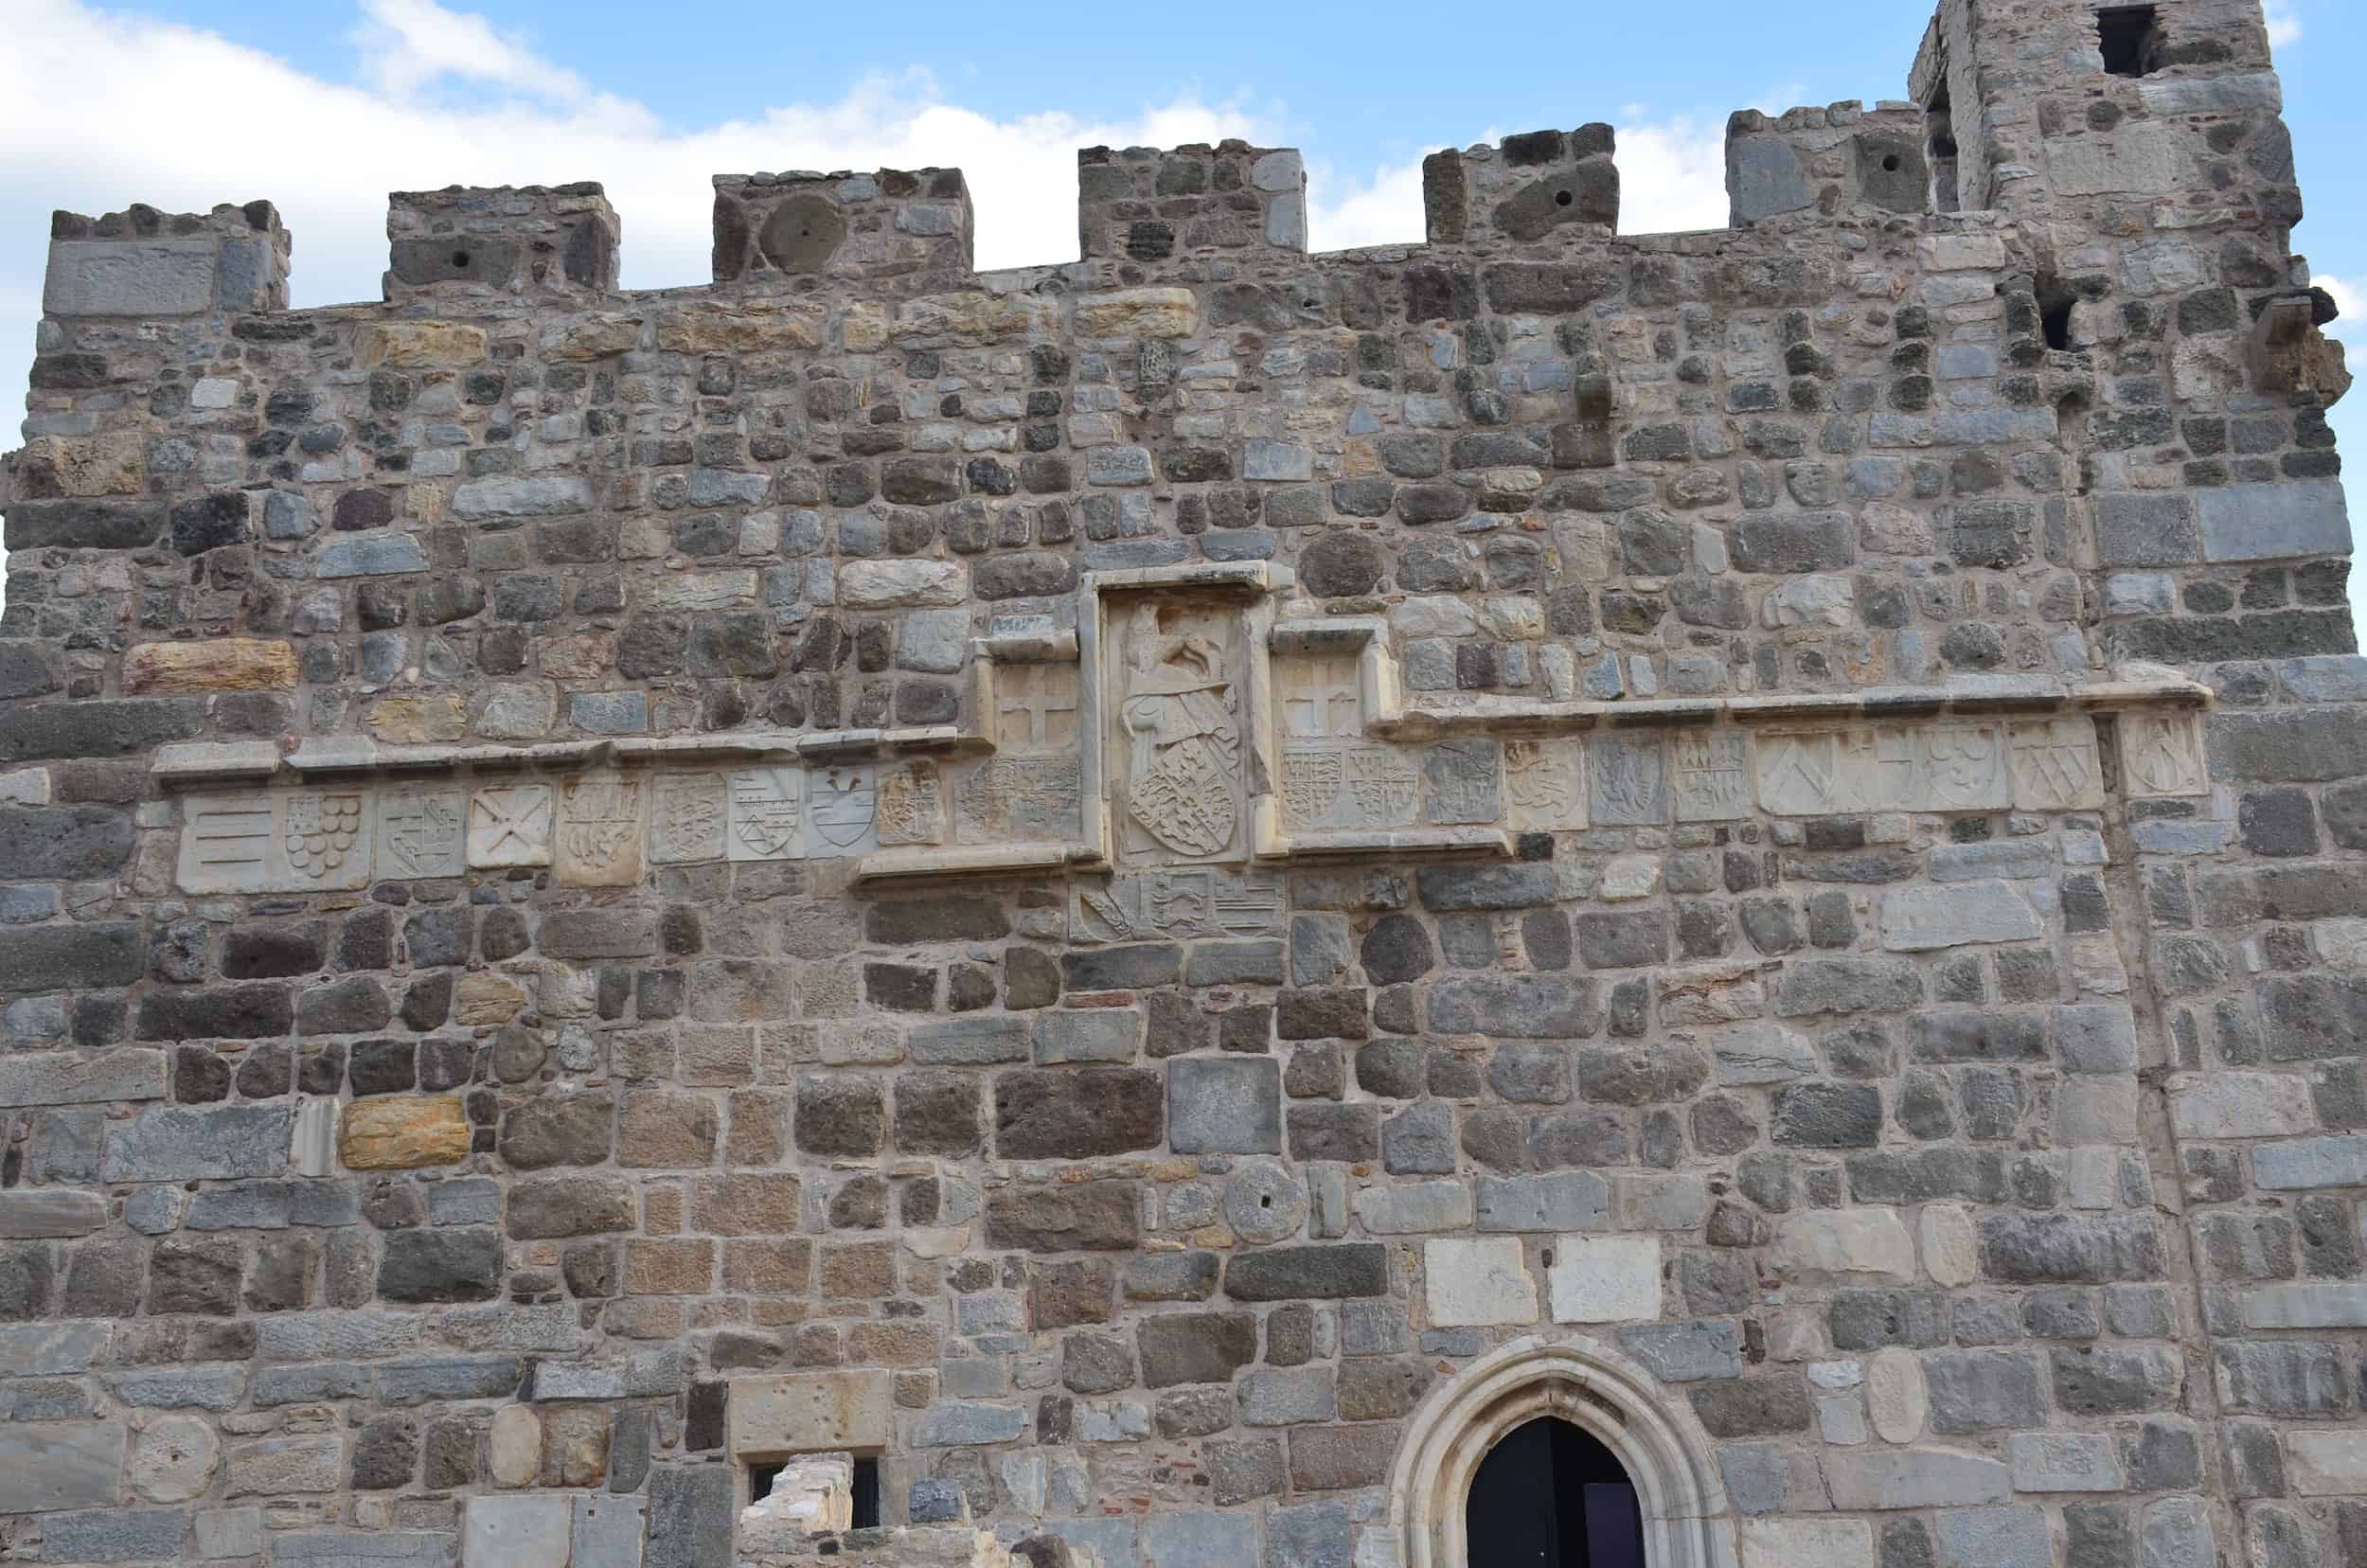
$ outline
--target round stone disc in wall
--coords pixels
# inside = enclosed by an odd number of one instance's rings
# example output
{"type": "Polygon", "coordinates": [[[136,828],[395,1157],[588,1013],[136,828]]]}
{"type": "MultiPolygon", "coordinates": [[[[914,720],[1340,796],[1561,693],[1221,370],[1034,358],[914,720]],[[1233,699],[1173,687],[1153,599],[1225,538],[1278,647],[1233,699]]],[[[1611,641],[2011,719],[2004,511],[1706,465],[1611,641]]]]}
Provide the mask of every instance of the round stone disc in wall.
{"type": "Polygon", "coordinates": [[[784,273],[798,274],[819,272],[825,267],[846,237],[846,223],[840,212],[823,196],[809,193],[791,197],[774,208],[757,235],[758,247],[768,261],[784,273]]]}
{"type": "Polygon", "coordinates": [[[172,1504],[197,1497],[206,1489],[216,1465],[220,1446],[205,1421],[190,1416],[172,1415],[154,1419],[135,1439],[130,1464],[133,1488],[146,1501],[172,1504]]]}
{"type": "Polygon", "coordinates": [[[1270,1243],[1297,1234],[1305,1219],[1308,1203],[1302,1181],[1274,1164],[1253,1164],[1238,1169],[1227,1182],[1224,1203],[1226,1221],[1238,1238],[1253,1243],[1270,1243]]]}

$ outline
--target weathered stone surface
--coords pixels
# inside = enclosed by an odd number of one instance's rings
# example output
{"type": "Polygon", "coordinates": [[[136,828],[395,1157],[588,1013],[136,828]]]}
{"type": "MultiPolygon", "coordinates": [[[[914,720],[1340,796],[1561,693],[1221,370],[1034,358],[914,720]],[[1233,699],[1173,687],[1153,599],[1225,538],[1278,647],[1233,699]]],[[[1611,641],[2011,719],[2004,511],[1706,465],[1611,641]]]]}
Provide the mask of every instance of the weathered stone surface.
{"type": "Polygon", "coordinates": [[[339,1159],[352,1169],[407,1169],[455,1164],[469,1156],[472,1135],[461,1100],[452,1096],[427,1097],[374,1097],[347,1104],[340,1120],[339,1159]]]}
{"type": "Polygon", "coordinates": [[[125,1460],[125,1426],[119,1421],[12,1423],[0,1427],[0,1508],[14,1515],[116,1506],[125,1460]]]}
{"type": "Polygon", "coordinates": [[[1537,1322],[1539,1314],[1536,1284],[1526,1268],[1520,1241],[1507,1239],[1435,1240],[1425,1243],[1423,1251],[1425,1306],[1429,1321],[1436,1327],[1473,1327],[1537,1322]]]}
{"type": "Polygon", "coordinates": [[[1168,1143],[1177,1153],[1275,1153],[1281,1150],[1281,1078],[1278,1063],[1267,1059],[1181,1059],[1168,1063],[1168,1143]]]}
{"type": "Polygon", "coordinates": [[[132,1122],[109,1127],[100,1175],[110,1182],[179,1181],[248,1177],[280,1173],[287,1162],[292,1121],[290,1109],[276,1104],[195,1110],[175,1108],[149,1111],[132,1122]]]}
{"type": "MultiPolygon", "coordinates": [[[[1384,1495],[1423,1409],[1483,1358],[1615,1346],[1694,1434],[1723,1494],[1639,1472],[1665,1559],[1698,1502],[1741,1568],[2281,1568],[2367,1551],[2350,1434],[2367,1393],[2367,663],[2353,653],[2330,304],[2288,252],[2301,205],[2260,18],[2243,7],[1953,4],[1910,73],[1912,101],[1735,116],[1726,143],[1734,228],[1620,237],[1607,125],[1445,152],[1425,164],[1427,242],[1311,256],[1297,154],[1238,144],[1089,150],[1077,169],[1083,261],[984,276],[951,169],[725,175],[716,187],[716,292],[617,293],[619,228],[596,187],[399,193],[384,303],[284,310],[288,241],[265,205],[58,216],[24,445],[0,477],[11,547],[0,626],[0,1470],[67,1478],[10,1547],[61,1561],[565,1562],[568,1568],[1397,1568],[1418,1492],[1384,1495]],[[873,1455],[882,1530],[810,1544],[782,1504],[873,1455]],[[738,1519],[739,1470],[798,1458],[771,1508],[738,1519]],[[25,1444],[104,1427],[105,1459],[19,1461],[25,1444]]],[[[1616,1379],[1572,1380],[1601,1430],[1643,1431],[1616,1379]]]]}
{"type": "Polygon", "coordinates": [[[0,1058],[0,1103],[14,1106],[63,1105],[163,1099],[167,1092],[168,1058],[162,1050],[124,1048],[91,1056],[66,1052],[42,1052],[0,1058]]]}
{"type": "Polygon", "coordinates": [[[1889,1452],[1838,1452],[1827,1455],[1824,1467],[1834,1506],[1842,1510],[1953,1507],[2003,1502],[2013,1488],[2006,1466],[1993,1459],[1948,1449],[1906,1449],[1889,1452]]]}

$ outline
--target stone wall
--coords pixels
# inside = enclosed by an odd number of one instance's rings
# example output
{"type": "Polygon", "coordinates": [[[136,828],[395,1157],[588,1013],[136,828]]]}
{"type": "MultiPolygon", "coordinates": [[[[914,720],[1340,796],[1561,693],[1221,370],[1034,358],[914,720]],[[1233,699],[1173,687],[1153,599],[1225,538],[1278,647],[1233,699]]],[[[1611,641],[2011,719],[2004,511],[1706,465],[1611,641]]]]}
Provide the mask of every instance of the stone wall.
{"type": "Polygon", "coordinates": [[[1428,244],[1308,257],[1297,154],[1237,145],[1080,154],[1080,261],[976,275],[957,170],[719,177],[714,287],[618,292],[616,219],[595,186],[396,196],[385,304],[286,312],[287,239],[269,205],[58,218],[24,448],[8,461],[0,688],[0,1546],[21,1560],[722,1567],[739,1559],[1458,1568],[1458,1494],[1490,1410],[1553,1411],[1602,1433],[1645,1490],[1656,1568],[2188,1568],[2366,1561],[2367,685],[2345,598],[2350,535],[2325,408],[2349,380],[2288,231],[2301,213],[2261,18],[2250,0],[2163,0],[2142,78],[2106,73],[2091,6],[1947,0],[1898,104],[1735,117],[1732,230],[1624,237],[1609,131],[1546,131],[1430,161],[1428,244]],[[739,1511],[771,1465],[831,1453],[878,1462],[879,1531],[739,1511]]]}

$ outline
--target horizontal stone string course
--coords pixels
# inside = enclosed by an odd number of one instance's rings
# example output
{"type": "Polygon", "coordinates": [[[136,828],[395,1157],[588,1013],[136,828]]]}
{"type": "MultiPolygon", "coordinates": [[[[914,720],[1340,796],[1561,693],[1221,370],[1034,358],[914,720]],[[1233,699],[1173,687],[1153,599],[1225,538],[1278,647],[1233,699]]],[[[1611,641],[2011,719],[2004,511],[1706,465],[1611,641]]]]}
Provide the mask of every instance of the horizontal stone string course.
{"type": "MultiPolygon", "coordinates": [[[[54,1564],[268,1563],[279,1568],[1472,1568],[1508,1555],[1466,1500],[1532,1417],[1580,1426],[1632,1482],[1650,1568],[2302,1568],[2367,1559],[2367,679],[2347,601],[2351,529],[2328,410],[2349,385],[2331,299],[2292,249],[2295,154],[2254,0],[1943,0],[1899,101],[1737,115],[1727,135],[1730,228],[1623,236],[1616,137],[1585,119],[1425,160],[1425,242],[1310,255],[1299,155],[1240,143],[1080,153],[1077,260],[980,275],[959,170],[756,171],[716,180],[713,284],[619,290],[624,225],[596,185],[397,193],[383,302],[285,310],[289,241],[270,205],[57,217],[22,449],[0,462],[0,1554],[54,1564]]],[[[1515,1477],[1575,1530],[1584,1489],[1515,1477]]]]}
{"type": "MultiPolygon", "coordinates": [[[[639,886],[650,867],[703,863],[863,857],[886,846],[950,851],[889,864],[909,874],[1008,871],[1035,839],[1059,848],[1046,864],[1103,858],[1078,840],[1080,772],[1074,755],[1031,758],[1024,750],[967,764],[761,765],[730,769],[639,768],[446,783],[417,775],[329,786],[181,793],[176,885],[188,894],[323,891],[510,867],[551,867],[562,884],[639,886]]],[[[1863,811],[2093,811],[2104,806],[2107,785],[2092,722],[2084,715],[2032,721],[1814,728],[1682,728],[1665,737],[1633,729],[1587,739],[1439,741],[1428,747],[1358,743],[1358,737],[1315,735],[1323,711],[1355,711],[1352,676],[1323,691],[1324,668],[1293,671],[1288,665],[1281,750],[1284,842],[1267,858],[1288,860],[1299,834],[1478,823],[1517,832],[1582,829],[1593,820],[1629,825],[1732,821],[1756,814],[1815,818],[1863,811]]],[[[2206,793],[2198,730],[2190,716],[2125,713],[2120,788],[2134,799],[2206,793]]],[[[1005,714],[1041,734],[1043,715],[1022,705],[1005,714]]],[[[1504,841],[1431,840],[1440,849],[1504,841]]]]}

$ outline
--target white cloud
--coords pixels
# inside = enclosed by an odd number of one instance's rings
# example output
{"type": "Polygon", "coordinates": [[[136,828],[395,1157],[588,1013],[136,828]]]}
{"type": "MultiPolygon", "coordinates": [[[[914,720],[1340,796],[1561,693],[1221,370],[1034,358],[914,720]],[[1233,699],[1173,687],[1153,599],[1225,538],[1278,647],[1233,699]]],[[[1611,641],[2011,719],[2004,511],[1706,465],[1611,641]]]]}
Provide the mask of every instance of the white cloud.
{"type": "MultiPolygon", "coordinates": [[[[1279,115],[1184,95],[1120,120],[1087,120],[1057,110],[1000,118],[963,106],[924,71],[868,76],[832,102],[790,102],[704,126],[668,127],[644,106],[611,96],[476,16],[429,0],[359,0],[349,36],[361,51],[354,82],[327,81],[269,54],[185,25],[100,11],[77,0],[8,0],[9,27],[0,35],[0,410],[11,409],[27,369],[51,207],[98,213],[141,201],[172,211],[264,197],[276,202],[294,238],[291,296],[298,306],[377,297],[385,258],[386,190],[598,180],[623,219],[622,280],[636,289],[700,283],[709,276],[711,174],[762,169],[961,167],[975,200],[978,262],[989,268],[1059,261],[1076,256],[1075,150],[1095,144],[1170,146],[1226,137],[1282,140],[1279,115]]],[[[1724,220],[1718,134],[1680,120],[1620,128],[1626,228],[1638,232],[1716,225],[1724,220]]],[[[1320,249],[1421,239],[1419,156],[1352,181],[1318,165],[1310,201],[1310,240],[1320,249]]],[[[0,413],[0,450],[13,443],[13,417],[0,413]]]]}
{"type": "Polygon", "coordinates": [[[2289,0],[2269,0],[2266,9],[2266,21],[2269,44],[2276,48],[2282,48],[2299,40],[2303,35],[2303,24],[2289,0]]]}
{"type": "Polygon", "coordinates": [[[2312,282],[2331,295],[2340,313],[2340,317],[2324,329],[2328,335],[2348,339],[2367,328],[2367,300],[2363,300],[2358,289],[2340,277],[2328,274],[2312,274],[2312,282]]]}
{"type": "Polygon", "coordinates": [[[573,103],[594,96],[577,74],[555,66],[534,54],[525,40],[503,37],[481,16],[454,12],[430,0],[363,0],[364,20],[351,36],[364,52],[365,78],[389,98],[409,98],[435,80],[447,76],[496,84],[540,98],[573,103]]]}

